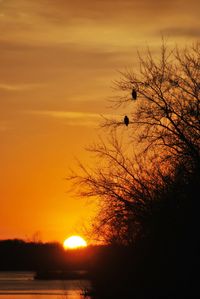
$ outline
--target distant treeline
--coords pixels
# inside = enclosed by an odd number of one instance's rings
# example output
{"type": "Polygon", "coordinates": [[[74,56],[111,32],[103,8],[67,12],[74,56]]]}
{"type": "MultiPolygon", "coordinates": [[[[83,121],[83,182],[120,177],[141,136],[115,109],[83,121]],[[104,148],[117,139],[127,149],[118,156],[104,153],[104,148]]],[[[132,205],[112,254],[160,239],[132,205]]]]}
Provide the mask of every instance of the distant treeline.
{"type": "Polygon", "coordinates": [[[82,249],[72,250],[64,250],[61,244],[57,243],[28,242],[18,239],[12,239],[8,240],[0,240],[0,271],[13,270],[66,270],[70,269],[74,270],[78,270],[82,269],[87,270],[96,252],[100,250],[100,247],[90,247],[82,249]]]}
{"type": "Polygon", "coordinates": [[[96,272],[96,269],[106,268],[108,264],[113,263],[115,264],[120,262],[118,258],[119,253],[124,256],[123,262],[127,258],[127,254],[123,254],[125,249],[126,252],[130,249],[117,246],[96,245],[74,250],[65,250],[60,243],[27,242],[20,239],[10,239],[8,240],[0,240],[0,271],[11,271],[15,270],[24,271],[35,271],[56,270],[71,271],[82,270],[89,271],[92,273],[96,272]]]}

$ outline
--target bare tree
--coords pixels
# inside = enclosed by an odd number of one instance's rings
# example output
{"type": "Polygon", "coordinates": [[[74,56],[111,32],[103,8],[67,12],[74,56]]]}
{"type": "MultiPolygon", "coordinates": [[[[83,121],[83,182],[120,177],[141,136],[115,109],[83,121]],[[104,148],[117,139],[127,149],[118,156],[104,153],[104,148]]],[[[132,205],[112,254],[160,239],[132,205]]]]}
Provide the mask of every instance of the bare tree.
{"type": "Polygon", "coordinates": [[[89,169],[80,163],[81,172],[70,177],[78,187],[81,196],[99,198],[99,211],[94,222],[93,233],[99,238],[107,242],[127,244],[132,244],[143,235],[147,233],[147,223],[163,199],[169,200],[175,181],[177,186],[180,171],[183,184],[187,181],[185,173],[190,173],[195,169],[199,174],[200,162],[200,43],[183,50],[176,49],[168,51],[166,45],[162,46],[160,60],[155,60],[149,50],[145,61],[139,54],[140,68],[139,76],[130,70],[121,74],[122,78],[116,82],[117,87],[126,94],[118,97],[113,106],[127,105],[134,100],[134,105],[130,107],[129,124],[128,130],[131,134],[129,147],[140,147],[140,154],[135,154],[133,150],[127,150],[123,145],[123,140],[117,132],[118,127],[125,124],[114,120],[106,119],[103,127],[109,128],[109,142],[102,141],[88,150],[96,154],[99,162],[93,169],[89,169]]]}
{"type": "Polygon", "coordinates": [[[123,140],[117,135],[113,133],[110,138],[109,142],[105,142],[101,139],[101,143],[93,146],[89,149],[96,157],[99,162],[96,166],[91,169],[86,168],[83,164],[79,163],[79,173],[72,173],[69,179],[74,181],[74,186],[78,191],[79,195],[87,198],[92,197],[98,200],[99,210],[93,222],[92,238],[103,242],[129,245],[135,243],[138,238],[142,238],[146,233],[144,226],[153,212],[154,207],[154,203],[160,199],[167,184],[172,181],[172,175],[168,176],[169,170],[161,168],[157,160],[157,156],[153,157],[149,161],[149,156],[144,153],[139,157],[132,152],[127,150],[123,144],[123,140]]]}
{"type": "MultiPolygon", "coordinates": [[[[133,134],[139,144],[143,144],[143,149],[147,150],[152,149],[158,151],[163,157],[163,159],[170,158],[170,163],[179,160],[191,162],[196,166],[200,166],[200,64],[200,43],[196,43],[195,45],[182,51],[177,48],[168,52],[167,47],[163,44],[161,51],[160,59],[156,61],[152,56],[149,50],[145,60],[139,54],[140,70],[139,74],[129,71],[121,73],[122,77],[119,81],[115,82],[118,88],[126,94],[119,97],[113,102],[117,106],[128,104],[135,100],[134,107],[130,107],[130,125],[136,134],[133,134]],[[130,95],[137,94],[137,100],[130,95]]],[[[104,126],[112,128],[119,126],[119,123],[112,120],[106,120],[104,126]]]]}

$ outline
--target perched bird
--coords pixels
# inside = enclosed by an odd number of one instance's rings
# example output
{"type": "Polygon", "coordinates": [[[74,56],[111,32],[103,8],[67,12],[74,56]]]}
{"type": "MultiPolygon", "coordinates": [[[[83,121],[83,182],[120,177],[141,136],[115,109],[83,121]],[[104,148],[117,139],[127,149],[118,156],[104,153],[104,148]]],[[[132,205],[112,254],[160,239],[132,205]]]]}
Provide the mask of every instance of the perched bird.
{"type": "Polygon", "coordinates": [[[136,100],[137,98],[137,93],[135,89],[132,89],[132,99],[136,100]]]}
{"type": "Polygon", "coordinates": [[[129,119],[126,115],[124,118],[124,123],[127,127],[129,123],[129,119]]]}
{"type": "Polygon", "coordinates": [[[169,84],[170,82],[171,86],[176,87],[178,87],[179,83],[178,80],[169,79],[169,84]]]}

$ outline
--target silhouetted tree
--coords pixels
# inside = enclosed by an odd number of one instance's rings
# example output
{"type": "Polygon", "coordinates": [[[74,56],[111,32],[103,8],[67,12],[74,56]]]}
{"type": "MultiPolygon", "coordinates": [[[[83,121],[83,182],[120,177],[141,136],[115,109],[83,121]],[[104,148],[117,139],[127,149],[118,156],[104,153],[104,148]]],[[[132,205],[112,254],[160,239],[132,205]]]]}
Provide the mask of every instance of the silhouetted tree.
{"type": "MultiPolygon", "coordinates": [[[[149,50],[145,60],[139,55],[140,67],[139,75],[129,70],[122,74],[122,78],[116,82],[117,87],[126,94],[116,98],[115,105],[130,104],[131,120],[130,124],[133,130],[133,134],[140,146],[143,145],[143,149],[150,150],[158,150],[163,159],[169,159],[170,163],[182,163],[199,168],[200,164],[200,151],[199,153],[200,141],[200,43],[197,43],[193,46],[182,50],[176,49],[169,51],[165,45],[162,46],[160,59],[156,60],[153,58],[149,50]],[[137,101],[131,102],[131,91],[137,92],[137,101]]],[[[107,120],[104,126],[114,127],[118,127],[119,123],[112,120],[107,120]]]]}
{"type": "MultiPolygon", "coordinates": [[[[114,119],[105,119],[103,126],[109,135],[108,139],[90,147],[89,151],[96,155],[98,163],[91,169],[80,163],[80,173],[72,173],[71,177],[81,196],[98,198],[99,210],[93,224],[92,237],[105,242],[120,245],[124,245],[131,250],[127,256],[119,255],[118,259],[124,262],[110,261],[105,269],[100,269],[101,277],[95,279],[95,286],[98,291],[104,288],[105,292],[109,287],[114,298],[123,297],[124,289],[137,292],[136,298],[160,298],[164,291],[166,298],[177,297],[184,295],[192,297],[197,289],[197,278],[194,273],[200,263],[199,252],[199,202],[197,198],[200,188],[200,42],[193,46],[182,50],[177,48],[170,51],[163,43],[160,58],[154,59],[149,50],[144,60],[139,54],[140,68],[138,75],[131,71],[121,72],[122,77],[116,84],[122,94],[113,100],[113,108],[118,108],[122,105],[129,108],[129,126],[125,128],[123,118],[121,122],[114,119]],[[109,281],[109,286],[105,285],[105,281],[109,281]],[[117,278],[121,283],[116,283],[117,278]]],[[[107,297],[100,292],[99,298],[107,297]]]]}
{"type": "Polygon", "coordinates": [[[120,136],[121,132],[124,128],[123,122],[106,119],[103,127],[109,128],[109,142],[102,141],[88,150],[96,154],[99,162],[95,169],[88,169],[83,165],[79,164],[83,172],[79,174],[72,174],[71,178],[79,188],[80,194],[87,197],[94,197],[99,199],[99,212],[95,218],[93,230],[96,236],[107,242],[125,244],[132,244],[147,235],[154,222],[159,226],[156,219],[165,219],[167,224],[173,213],[186,196],[186,188],[194,175],[199,178],[200,158],[200,43],[183,50],[176,49],[169,51],[165,45],[162,46],[160,59],[154,59],[149,50],[145,60],[139,55],[140,71],[138,75],[130,71],[122,74],[122,78],[116,83],[120,91],[126,92],[115,101],[112,106],[130,105],[129,139],[124,143],[120,136]],[[134,103],[132,100],[134,91],[134,103]]]}

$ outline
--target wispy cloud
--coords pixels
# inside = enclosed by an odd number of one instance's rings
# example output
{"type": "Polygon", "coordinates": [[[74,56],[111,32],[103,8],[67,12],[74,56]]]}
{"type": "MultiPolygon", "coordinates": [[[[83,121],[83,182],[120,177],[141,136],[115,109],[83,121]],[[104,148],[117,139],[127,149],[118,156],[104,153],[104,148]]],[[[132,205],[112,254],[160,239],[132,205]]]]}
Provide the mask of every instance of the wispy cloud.
{"type": "Polygon", "coordinates": [[[112,120],[118,120],[119,122],[123,122],[124,114],[121,110],[121,113],[116,113],[116,112],[112,114],[106,113],[101,114],[95,113],[84,112],[72,111],[52,111],[48,110],[40,111],[42,110],[38,111],[27,111],[24,113],[28,113],[36,116],[53,118],[59,120],[64,120],[64,123],[71,126],[89,126],[98,127],[108,119],[112,120]]]}
{"type": "Polygon", "coordinates": [[[0,83],[0,90],[9,91],[20,91],[33,89],[39,86],[38,84],[14,84],[0,83]]]}
{"type": "Polygon", "coordinates": [[[28,113],[36,115],[45,117],[49,117],[59,119],[63,119],[67,125],[78,126],[98,126],[101,117],[99,114],[95,113],[89,113],[69,111],[28,111],[28,113]]]}

